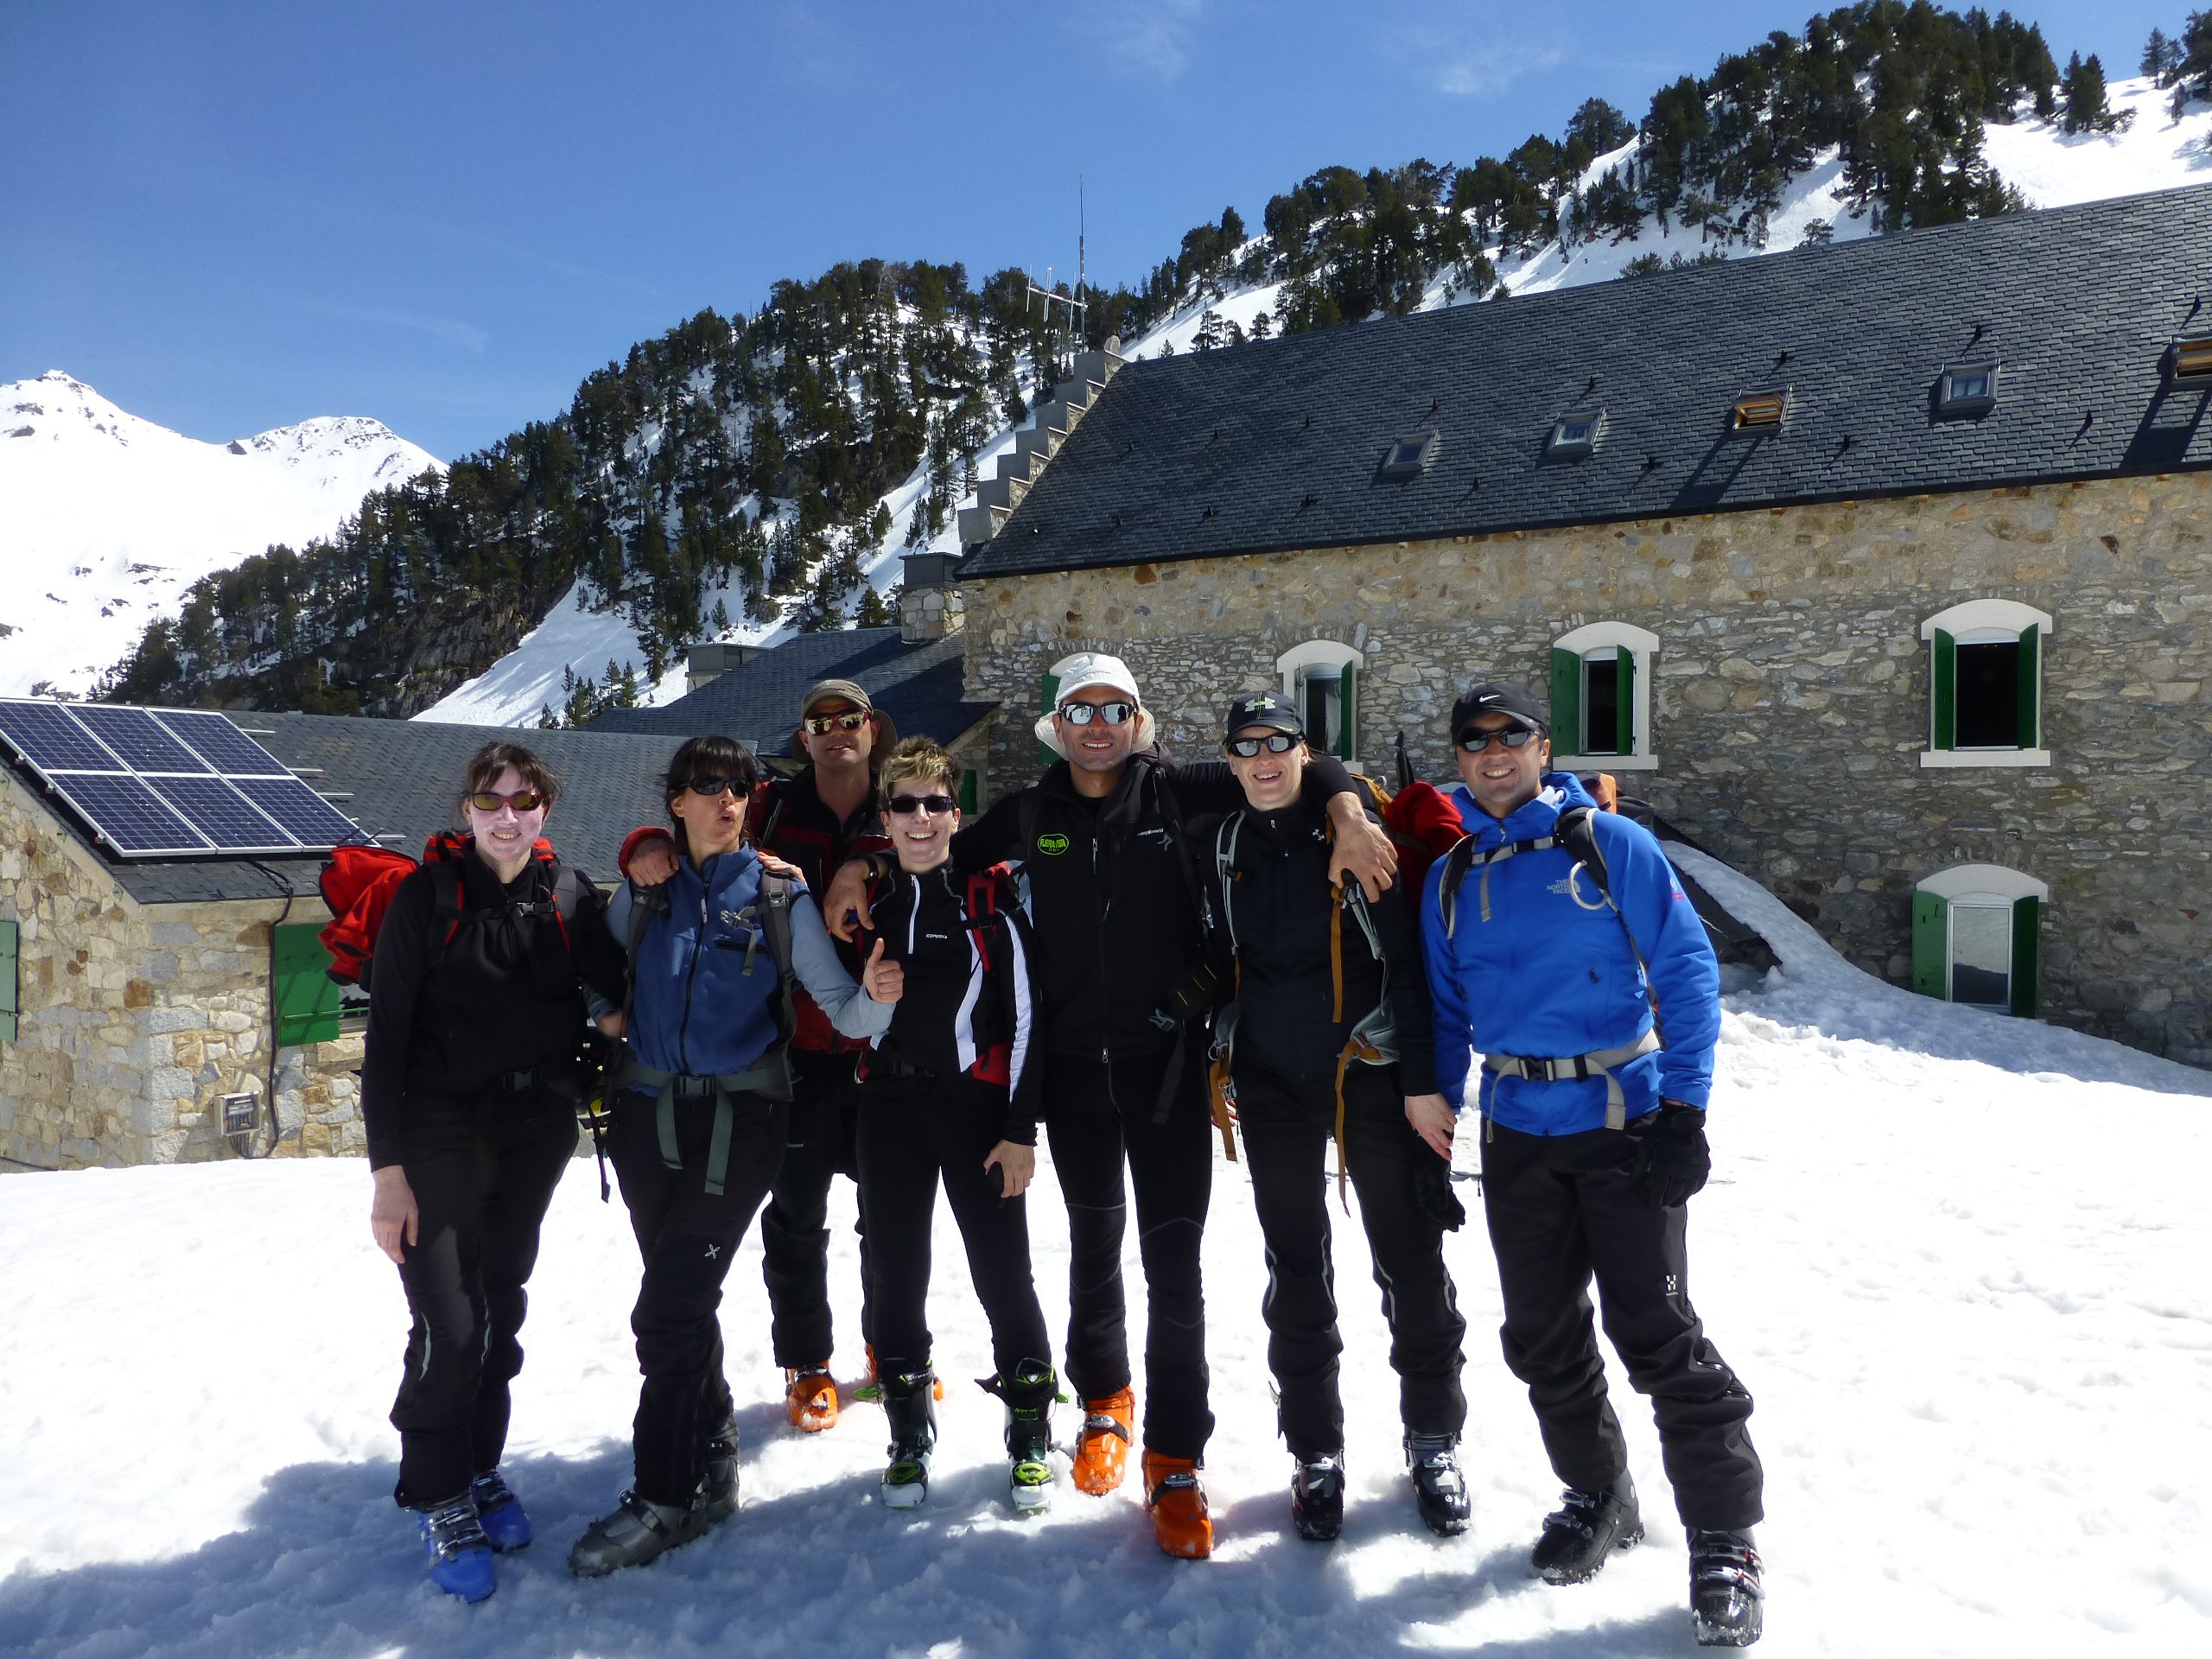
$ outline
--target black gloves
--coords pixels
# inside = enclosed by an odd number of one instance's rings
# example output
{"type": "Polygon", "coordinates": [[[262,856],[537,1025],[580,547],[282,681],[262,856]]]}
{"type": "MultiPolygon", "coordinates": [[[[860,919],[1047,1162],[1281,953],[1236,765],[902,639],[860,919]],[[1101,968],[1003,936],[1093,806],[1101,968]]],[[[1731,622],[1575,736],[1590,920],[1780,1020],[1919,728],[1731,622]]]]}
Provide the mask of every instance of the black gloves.
{"type": "Polygon", "coordinates": [[[1414,1189],[1417,1204],[1423,1214],[1438,1224],[1444,1231],[1458,1230],[1466,1221],[1465,1207],[1453,1191],[1450,1163],[1424,1147],[1425,1155],[1416,1154],[1414,1189]]]}
{"type": "Polygon", "coordinates": [[[1640,1193],[1645,1199],[1664,1208],[1681,1205],[1705,1186],[1712,1166],[1705,1131],[1706,1112],[1675,1101],[1662,1101],[1658,1109],[1631,1122],[1626,1130],[1634,1148],[1630,1169],[1640,1193]]]}

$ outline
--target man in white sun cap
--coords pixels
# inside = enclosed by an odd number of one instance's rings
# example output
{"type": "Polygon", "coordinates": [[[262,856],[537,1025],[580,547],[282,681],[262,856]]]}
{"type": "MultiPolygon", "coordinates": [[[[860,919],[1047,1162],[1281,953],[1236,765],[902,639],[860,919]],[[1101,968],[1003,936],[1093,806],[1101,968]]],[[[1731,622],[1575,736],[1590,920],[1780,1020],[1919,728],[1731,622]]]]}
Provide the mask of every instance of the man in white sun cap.
{"type": "MultiPolygon", "coordinates": [[[[1148,1299],[1142,1457],[1146,1498],[1162,1549],[1188,1558],[1209,1554],[1212,1534],[1198,1470],[1211,1429],[1199,1253],[1213,1159],[1205,1063],[1211,999],[1204,990],[1202,897],[1185,819],[1241,805],[1243,790],[1224,762],[1179,766],[1154,745],[1155,725],[1127,664],[1103,652],[1079,651],[1053,664],[1054,707],[1036,722],[1038,738],[1062,757],[1037,782],[1002,798],[953,839],[953,861],[963,873],[1019,859],[1031,883],[1045,1069],[1042,1110],[1054,1168],[1070,1211],[1070,1315],[1065,1372],[1084,1402],[1086,1419],[1074,1452],[1074,1484],[1096,1495],[1119,1486],[1135,1419],[1121,1267],[1128,1187],[1134,1187],[1148,1299]]],[[[1336,823],[1338,865],[1378,895],[1395,868],[1389,840],[1370,823],[1341,761],[1318,756],[1308,772],[1307,797],[1336,823]]],[[[851,864],[833,883],[823,906],[839,929],[862,904],[860,864],[851,864]]]]}

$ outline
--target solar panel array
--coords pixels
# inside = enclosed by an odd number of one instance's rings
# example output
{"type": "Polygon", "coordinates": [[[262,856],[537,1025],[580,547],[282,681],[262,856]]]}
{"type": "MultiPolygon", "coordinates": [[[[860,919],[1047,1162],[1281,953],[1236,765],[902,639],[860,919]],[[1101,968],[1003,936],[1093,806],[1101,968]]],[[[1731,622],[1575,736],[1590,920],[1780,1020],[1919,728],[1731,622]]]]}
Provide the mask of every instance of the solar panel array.
{"type": "Polygon", "coordinates": [[[221,715],[207,711],[0,699],[0,742],[84,819],[104,844],[124,857],[194,856],[213,854],[299,854],[371,840],[358,826],[221,715]]]}

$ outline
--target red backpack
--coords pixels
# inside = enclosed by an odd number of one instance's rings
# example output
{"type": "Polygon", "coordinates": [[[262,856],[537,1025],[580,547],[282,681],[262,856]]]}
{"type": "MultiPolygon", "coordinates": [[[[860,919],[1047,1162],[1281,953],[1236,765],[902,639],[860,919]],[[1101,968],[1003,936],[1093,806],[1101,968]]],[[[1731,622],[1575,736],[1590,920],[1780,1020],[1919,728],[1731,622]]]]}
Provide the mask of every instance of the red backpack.
{"type": "MultiPolygon", "coordinates": [[[[333,918],[319,935],[333,960],[327,974],[334,982],[369,988],[376,939],[396,890],[409,874],[425,864],[432,869],[435,917],[447,924],[434,933],[438,949],[448,943],[458,928],[463,898],[458,861],[469,849],[474,837],[448,830],[430,836],[421,861],[382,847],[351,845],[336,848],[321,871],[318,886],[333,918]]],[[[553,913],[565,948],[569,945],[568,925],[583,882],[574,871],[562,869],[556,876],[553,913]]],[[[551,844],[542,837],[533,843],[532,861],[550,867],[557,863],[551,844]]]]}

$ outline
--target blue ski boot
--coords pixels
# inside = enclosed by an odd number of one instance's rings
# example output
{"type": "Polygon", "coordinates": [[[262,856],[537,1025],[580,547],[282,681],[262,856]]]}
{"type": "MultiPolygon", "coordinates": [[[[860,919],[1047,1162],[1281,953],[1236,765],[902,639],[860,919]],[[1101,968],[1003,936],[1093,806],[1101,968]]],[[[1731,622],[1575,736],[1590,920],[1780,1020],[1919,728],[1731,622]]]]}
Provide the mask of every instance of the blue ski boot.
{"type": "Polygon", "coordinates": [[[518,1498],[495,1468],[474,1477],[469,1489],[484,1535],[493,1552],[503,1554],[528,1547],[533,1536],[531,1522],[518,1498]]]}
{"type": "Polygon", "coordinates": [[[439,1588],[471,1604],[487,1599],[496,1588],[493,1552],[469,1494],[465,1492],[444,1503],[428,1509],[422,1513],[421,1535],[427,1559],[428,1577],[439,1588]]]}

